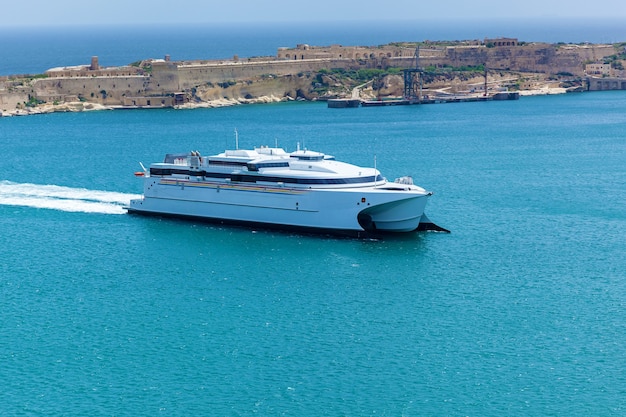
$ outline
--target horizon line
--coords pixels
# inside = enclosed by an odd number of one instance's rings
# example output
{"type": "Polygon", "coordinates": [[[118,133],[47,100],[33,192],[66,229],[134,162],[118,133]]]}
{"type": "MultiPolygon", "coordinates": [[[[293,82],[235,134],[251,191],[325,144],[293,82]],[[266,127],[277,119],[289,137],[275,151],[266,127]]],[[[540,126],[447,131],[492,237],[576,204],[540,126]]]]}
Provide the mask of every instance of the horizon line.
{"type": "Polygon", "coordinates": [[[31,22],[19,23],[5,22],[0,31],[4,31],[8,29],[26,28],[35,29],[59,29],[121,27],[149,27],[165,25],[182,26],[212,26],[218,28],[229,27],[233,25],[242,24],[253,26],[260,25],[281,25],[285,27],[297,26],[306,27],[319,25],[323,26],[350,25],[356,26],[361,25],[419,24],[427,27],[439,25],[443,22],[464,23],[466,27],[489,24],[506,23],[527,23],[532,22],[543,23],[547,22],[560,23],[570,23],[574,22],[588,26],[593,26],[599,23],[611,23],[623,25],[625,17],[594,17],[548,16],[528,17],[501,17],[472,19],[460,17],[441,18],[437,19],[425,18],[373,19],[302,20],[273,20],[269,21],[249,20],[235,20],[215,22],[211,21],[177,21],[157,20],[149,22],[93,22],[77,23],[71,22],[47,23],[35,23],[31,22]]]}

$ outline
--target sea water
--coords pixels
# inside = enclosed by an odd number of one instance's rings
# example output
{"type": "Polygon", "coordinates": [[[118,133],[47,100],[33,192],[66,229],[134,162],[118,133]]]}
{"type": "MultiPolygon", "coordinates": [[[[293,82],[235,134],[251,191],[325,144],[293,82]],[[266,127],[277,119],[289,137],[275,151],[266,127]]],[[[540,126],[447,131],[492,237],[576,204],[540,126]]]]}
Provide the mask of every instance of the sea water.
{"type": "Polygon", "coordinates": [[[623,415],[626,411],[626,314],[626,91],[522,98],[518,101],[400,106],[381,108],[328,109],[325,103],[284,103],[212,109],[112,111],[54,114],[0,119],[0,381],[0,415],[199,415],[384,416],[623,415]],[[344,239],[126,215],[121,207],[141,192],[141,181],[132,174],[167,153],[197,150],[206,155],[235,147],[234,129],[238,130],[240,147],[277,144],[292,152],[299,145],[360,165],[377,166],[388,179],[411,174],[416,183],[434,192],[425,212],[451,234],[423,233],[379,240],[344,239]]]}

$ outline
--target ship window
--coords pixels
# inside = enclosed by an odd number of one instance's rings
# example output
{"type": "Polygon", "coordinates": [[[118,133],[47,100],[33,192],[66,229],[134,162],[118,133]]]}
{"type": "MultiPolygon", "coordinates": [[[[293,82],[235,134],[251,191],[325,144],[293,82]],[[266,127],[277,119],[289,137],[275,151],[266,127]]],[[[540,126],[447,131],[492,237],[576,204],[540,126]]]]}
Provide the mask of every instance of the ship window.
{"type": "Polygon", "coordinates": [[[248,163],[247,166],[249,171],[257,171],[262,168],[267,168],[288,167],[289,165],[290,164],[286,161],[281,161],[279,162],[268,162],[252,163],[248,163]]]}
{"type": "Polygon", "coordinates": [[[315,161],[323,160],[324,159],[324,155],[297,155],[295,156],[291,156],[300,160],[315,161]]]}
{"type": "Polygon", "coordinates": [[[237,167],[246,166],[246,162],[230,161],[213,160],[209,160],[209,164],[215,166],[230,166],[237,167]]]}
{"type": "MultiPolygon", "coordinates": [[[[350,178],[296,178],[272,176],[260,175],[254,175],[236,174],[231,176],[232,181],[245,182],[256,182],[260,181],[267,182],[279,182],[292,184],[315,185],[329,185],[352,184],[361,184],[375,181],[382,181],[383,177],[379,175],[375,178],[374,176],[350,178]]],[[[213,176],[213,173],[208,175],[213,176]]]]}

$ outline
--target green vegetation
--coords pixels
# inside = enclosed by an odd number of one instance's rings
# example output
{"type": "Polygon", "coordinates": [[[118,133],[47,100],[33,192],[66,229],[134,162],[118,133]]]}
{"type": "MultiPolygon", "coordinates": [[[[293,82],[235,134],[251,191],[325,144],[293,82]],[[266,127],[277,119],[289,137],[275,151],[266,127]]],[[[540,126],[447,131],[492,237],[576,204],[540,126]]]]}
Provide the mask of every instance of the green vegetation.
{"type": "Polygon", "coordinates": [[[311,83],[313,87],[313,91],[319,95],[325,95],[331,90],[331,86],[336,88],[339,84],[348,90],[373,80],[379,80],[388,75],[402,74],[403,68],[390,68],[385,70],[379,69],[358,69],[358,70],[339,68],[333,68],[331,69],[322,69],[318,71],[312,79],[311,83]]]}
{"type": "Polygon", "coordinates": [[[237,84],[238,83],[234,80],[228,80],[228,81],[217,83],[218,86],[224,89],[228,88],[237,84]]]}
{"type": "Polygon", "coordinates": [[[33,96],[29,96],[29,101],[24,103],[26,107],[35,107],[38,105],[45,103],[44,101],[40,100],[33,96]]]}
{"type": "Polygon", "coordinates": [[[424,72],[432,74],[441,74],[455,72],[484,73],[485,69],[485,65],[481,65],[471,66],[472,65],[466,66],[455,67],[448,65],[444,65],[440,67],[430,66],[424,67],[424,72]]]}
{"type": "Polygon", "coordinates": [[[48,78],[48,74],[37,74],[35,75],[13,76],[9,76],[8,79],[10,81],[16,83],[16,85],[25,85],[31,81],[38,79],[44,79],[48,78]]]}
{"type": "Polygon", "coordinates": [[[152,65],[149,63],[144,63],[144,61],[137,61],[130,63],[129,66],[140,68],[145,72],[147,73],[151,73],[152,71],[152,65]]]}
{"type": "MultiPolygon", "coordinates": [[[[331,89],[340,85],[349,90],[359,85],[370,81],[374,81],[374,89],[379,88],[382,78],[389,75],[402,75],[405,68],[373,69],[372,68],[355,70],[339,68],[319,70],[312,80],[313,91],[320,95],[327,94],[331,89]]],[[[431,66],[424,68],[424,73],[427,79],[432,79],[439,75],[444,75],[454,73],[479,74],[484,73],[485,69],[484,65],[454,67],[447,65],[439,67],[431,66]]]]}
{"type": "Polygon", "coordinates": [[[623,63],[620,61],[626,60],[626,50],[623,49],[624,47],[622,46],[622,52],[618,54],[611,55],[604,58],[604,64],[610,64],[612,69],[623,70],[624,68],[623,63]]]}
{"type": "Polygon", "coordinates": [[[378,69],[369,69],[349,70],[341,68],[334,68],[329,71],[327,70],[320,70],[318,73],[317,81],[322,82],[320,75],[330,74],[334,75],[337,79],[344,80],[349,79],[357,83],[361,83],[369,81],[373,79],[382,77],[387,75],[398,74],[402,72],[402,68],[390,68],[386,70],[378,69]]]}

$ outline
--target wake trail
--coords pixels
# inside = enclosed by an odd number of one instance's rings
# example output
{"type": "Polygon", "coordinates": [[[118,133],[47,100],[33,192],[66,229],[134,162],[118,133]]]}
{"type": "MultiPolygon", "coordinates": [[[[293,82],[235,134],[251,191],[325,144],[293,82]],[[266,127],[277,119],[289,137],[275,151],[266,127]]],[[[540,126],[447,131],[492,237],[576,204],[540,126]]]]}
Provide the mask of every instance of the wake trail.
{"type": "Polygon", "coordinates": [[[124,207],[128,205],[131,199],[141,198],[141,195],[88,189],[82,188],[75,188],[53,185],[43,185],[27,183],[17,183],[5,180],[0,182],[0,205],[18,206],[49,209],[70,212],[77,212],[111,214],[126,214],[124,207]]]}

